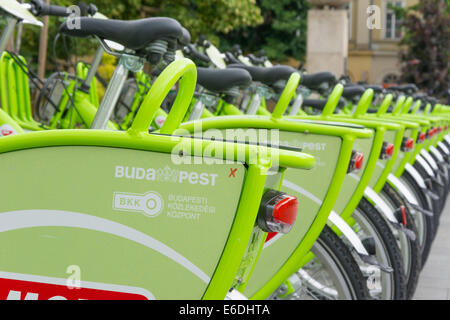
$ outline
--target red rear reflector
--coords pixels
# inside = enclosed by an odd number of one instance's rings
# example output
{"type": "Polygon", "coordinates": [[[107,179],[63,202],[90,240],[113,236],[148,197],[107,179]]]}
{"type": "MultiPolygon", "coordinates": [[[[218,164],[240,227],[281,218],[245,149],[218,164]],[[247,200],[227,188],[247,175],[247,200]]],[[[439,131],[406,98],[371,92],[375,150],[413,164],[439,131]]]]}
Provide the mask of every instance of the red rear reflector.
{"type": "Polygon", "coordinates": [[[357,157],[356,156],[355,167],[357,170],[361,170],[363,166],[364,157],[362,153],[359,153],[357,157]]]}
{"type": "Polygon", "coordinates": [[[395,147],[394,145],[390,143],[384,142],[383,144],[382,151],[380,155],[380,159],[384,160],[388,160],[391,159],[394,153],[395,147]]]}
{"type": "Polygon", "coordinates": [[[437,132],[437,129],[435,128],[431,128],[428,132],[428,138],[432,138],[437,132]]]}
{"type": "Polygon", "coordinates": [[[402,147],[402,151],[406,152],[410,152],[411,151],[414,149],[414,140],[411,138],[404,138],[403,140],[402,147]]]}
{"type": "Polygon", "coordinates": [[[364,159],[364,155],[362,153],[355,151],[353,151],[352,157],[349,166],[347,174],[348,173],[357,172],[363,168],[364,159]]]}
{"type": "Polygon", "coordinates": [[[418,141],[416,142],[420,143],[423,143],[425,140],[427,136],[426,133],[420,133],[418,137],[418,141]]]}
{"type": "Polygon", "coordinates": [[[386,150],[387,156],[388,154],[391,158],[393,156],[395,147],[394,146],[393,144],[389,144],[389,145],[386,150]]]}
{"type": "Polygon", "coordinates": [[[270,190],[263,196],[258,217],[258,224],[261,229],[266,232],[283,233],[288,233],[292,228],[296,220],[298,211],[298,201],[296,197],[288,195],[282,192],[274,190],[270,190]]]}
{"type": "Polygon", "coordinates": [[[406,210],[405,206],[401,206],[402,216],[402,221],[404,226],[406,227],[407,225],[407,221],[406,210]]]}

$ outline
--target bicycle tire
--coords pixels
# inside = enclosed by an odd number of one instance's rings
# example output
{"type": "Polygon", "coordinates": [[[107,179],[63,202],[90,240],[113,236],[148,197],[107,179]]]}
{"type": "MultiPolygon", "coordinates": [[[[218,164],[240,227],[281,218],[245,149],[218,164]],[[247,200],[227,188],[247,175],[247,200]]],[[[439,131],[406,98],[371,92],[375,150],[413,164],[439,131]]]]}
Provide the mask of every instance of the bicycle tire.
{"type": "MultiPolygon", "coordinates": [[[[442,210],[442,198],[444,197],[443,188],[439,186],[433,181],[431,181],[431,191],[438,195],[438,199],[431,199],[433,206],[432,210],[434,214],[434,227],[433,240],[436,235],[438,227],[439,227],[440,217],[442,210]]],[[[427,177],[429,177],[425,170],[424,170],[422,166],[416,163],[415,162],[414,167],[420,174],[424,179],[430,179],[427,177]]]]}
{"type": "Polygon", "coordinates": [[[311,250],[314,254],[316,259],[321,258],[320,263],[327,266],[334,265],[335,268],[329,266],[329,270],[333,270],[338,273],[335,276],[340,278],[347,286],[349,295],[347,296],[348,300],[371,300],[367,287],[367,281],[364,277],[358,265],[349,249],[339,237],[326,225],[321,234],[311,250]]]}
{"type": "Polygon", "coordinates": [[[359,224],[360,228],[365,229],[369,236],[374,239],[376,247],[376,257],[379,262],[393,269],[392,273],[382,273],[382,292],[381,299],[386,300],[406,300],[406,278],[404,272],[403,258],[395,237],[390,227],[382,215],[367,199],[363,198],[360,202],[353,215],[353,219],[359,224]]]}
{"type": "MultiPolygon", "coordinates": [[[[409,258],[408,270],[406,274],[406,290],[407,288],[406,299],[408,300],[412,299],[416,290],[422,266],[421,250],[418,239],[417,237],[414,241],[408,238],[409,252],[408,258],[409,258]]],[[[383,193],[392,203],[395,208],[399,208],[403,206],[405,209],[406,221],[406,225],[405,227],[414,232],[418,237],[418,231],[412,215],[409,210],[407,205],[404,200],[393,187],[386,183],[382,191],[383,193]]]]}
{"type": "MultiPolygon", "coordinates": [[[[418,212],[416,213],[423,215],[423,220],[425,224],[424,232],[425,232],[423,244],[421,244],[421,255],[422,259],[421,263],[422,269],[425,264],[429,255],[436,231],[435,228],[435,216],[431,217],[422,213],[418,212]]],[[[406,170],[402,176],[403,183],[405,182],[418,200],[419,202],[419,206],[426,210],[433,212],[433,208],[430,207],[427,200],[420,187],[417,183],[406,170]]]]}

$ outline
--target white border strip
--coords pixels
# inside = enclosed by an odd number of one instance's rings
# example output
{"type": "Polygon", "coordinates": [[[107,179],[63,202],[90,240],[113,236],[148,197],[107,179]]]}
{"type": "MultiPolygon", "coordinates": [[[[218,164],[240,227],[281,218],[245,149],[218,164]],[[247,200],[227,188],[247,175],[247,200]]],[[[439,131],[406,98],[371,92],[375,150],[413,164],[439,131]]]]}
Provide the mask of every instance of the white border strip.
{"type": "Polygon", "coordinates": [[[420,152],[421,154],[429,164],[435,172],[436,171],[438,170],[438,166],[436,162],[430,154],[429,152],[422,149],[420,152]]]}
{"type": "Polygon", "coordinates": [[[443,162],[445,161],[442,155],[438,149],[433,146],[430,146],[430,152],[434,154],[433,155],[437,158],[438,162],[443,162]]]}
{"type": "Polygon", "coordinates": [[[398,192],[399,192],[403,194],[408,201],[412,204],[419,206],[419,203],[417,198],[412,194],[408,188],[402,181],[392,174],[389,174],[388,178],[388,182],[396,188],[398,192]]]}
{"type": "Polygon", "coordinates": [[[372,189],[368,187],[367,187],[364,192],[365,197],[366,197],[371,200],[375,203],[375,207],[378,208],[379,212],[385,216],[390,222],[398,224],[398,221],[395,216],[394,213],[385,201],[372,189]]]}
{"type": "Polygon", "coordinates": [[[366,249],[356,233],[354,231],[336,212],[332,211],[329,216],[328,220],[336,226],[350,242],[352,244],[359,254],[365,255],[369,255],[366,249]]]}
{"type": "Polygon", "coordinates": [[[0,232],[5,232],[15,230],[32,228],[37,227],[68,227],[86,229],[110,234],[138,243],[159,253],[175,262],[195,275],[206,283],[210,283],[210,277],[199,268],[179,253],[161,242],[133,228],[105,219],[81,213],[52,210],[26,210],[22,211],[7,212],[0,214],[0,232]]]}
{"type": "Polygon", "coordinates": [[[435,177],[433,170],[428,163],[421,155],[417,155],[416,158],[417,162],[422,166],[429,176],[434,177],[435,177]]]}

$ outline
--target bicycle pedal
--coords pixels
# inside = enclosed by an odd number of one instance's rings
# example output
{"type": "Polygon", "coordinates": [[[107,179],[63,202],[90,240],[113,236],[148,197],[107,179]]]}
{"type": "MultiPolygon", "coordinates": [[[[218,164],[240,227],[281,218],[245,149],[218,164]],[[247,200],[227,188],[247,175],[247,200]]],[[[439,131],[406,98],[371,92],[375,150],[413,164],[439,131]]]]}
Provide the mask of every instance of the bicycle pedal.
{"type": "Polygon", "coordinates": [[[430,177],[430,178],[434,183],[443,188],[445,187],[444,184],[439,181],[438,181],[436,177],[430,177]]]}
{"type": "Polygon", "coordinates": [[[417,237],[416,233],[413,231],[405,227],[406,226],[401,225],[400,227],[401,229],[405,234],[409,240],[414,241],[416,241],[417,237]]]}
{"type": "Polygon", "coordinates": [[[422,213],[427,216],[432,217],[434,216],[434,213],[419,206],[411,203],[408,204],[414,209],[414,210],[422,213]]]}
{"type": "Polygon", "coordinates": [[[369,255],[359,254],[360,257],[363,262],[367,264],[379,267],[381,271],[388,273],[392,273],[394,271],[391,267],[383,265],[380,263],[378,261],[373,255],[369,255]]]}
{"type": "Polygon", "coordinates": [[[402,224],[401,223],[397,223],[391,222],[392,226],[396,229],[402,231],[410,241],[414,241],[417,239],[417,235],[411,230],[407,228],[402,224]]]}
{"type": "Polygon", "coordinates": [[[425,182],[428,184],[430,189],[425,188],[422,188],[422,191],[430,197],[431,199],[436,201],[439,200],[439,196],[432,191],[430,190],[432,187],[431,179],[425,179],[425,182]]]}

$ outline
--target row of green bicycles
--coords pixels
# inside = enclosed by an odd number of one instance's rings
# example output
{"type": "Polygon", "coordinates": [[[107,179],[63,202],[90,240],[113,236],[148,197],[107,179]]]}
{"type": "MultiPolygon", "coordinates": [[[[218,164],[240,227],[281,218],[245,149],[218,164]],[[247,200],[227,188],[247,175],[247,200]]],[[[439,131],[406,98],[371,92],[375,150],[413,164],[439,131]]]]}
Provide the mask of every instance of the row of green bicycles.
{"type": "Polygon", "coordinates": [[[374,85],[358,85],[327,72],[312,74],[291,67],[272,64],[262,52],[245,56],[238,45],[228,52],[221,52],[204,37],[193,43],[188,30],[173,18],[159,17],[128,21],[110,20],[93,5],[59,7],[37,0],[22,4],[14,0],[1,0],[0,7],[4,25],[0,41],[1,58],[0,63],[0,165],[2,172],[0,222],[0,299],[15,300],[81,299],[252,300],[403,300],[413,298],[421,270],[429,255],[450,186],[450,137],[449,133],[450,107],[422,93],[413,84],[385,88],[374,85]],[[58,16],[63,20],[53,46],[55,50],[65,38],[94,38],[99,47],[92,61],[78,63],[73,73],[59,71],[44,79],[37,78],[21,54],[6,49],[17,25],[43,26],[38,17],[58,16]],[[118,62],[104,94],[100,99],[98,70],[105,55],[115,56],[118,62]],[[30,86],[40,89],[36,99],[31,99],[30,86]]]}

